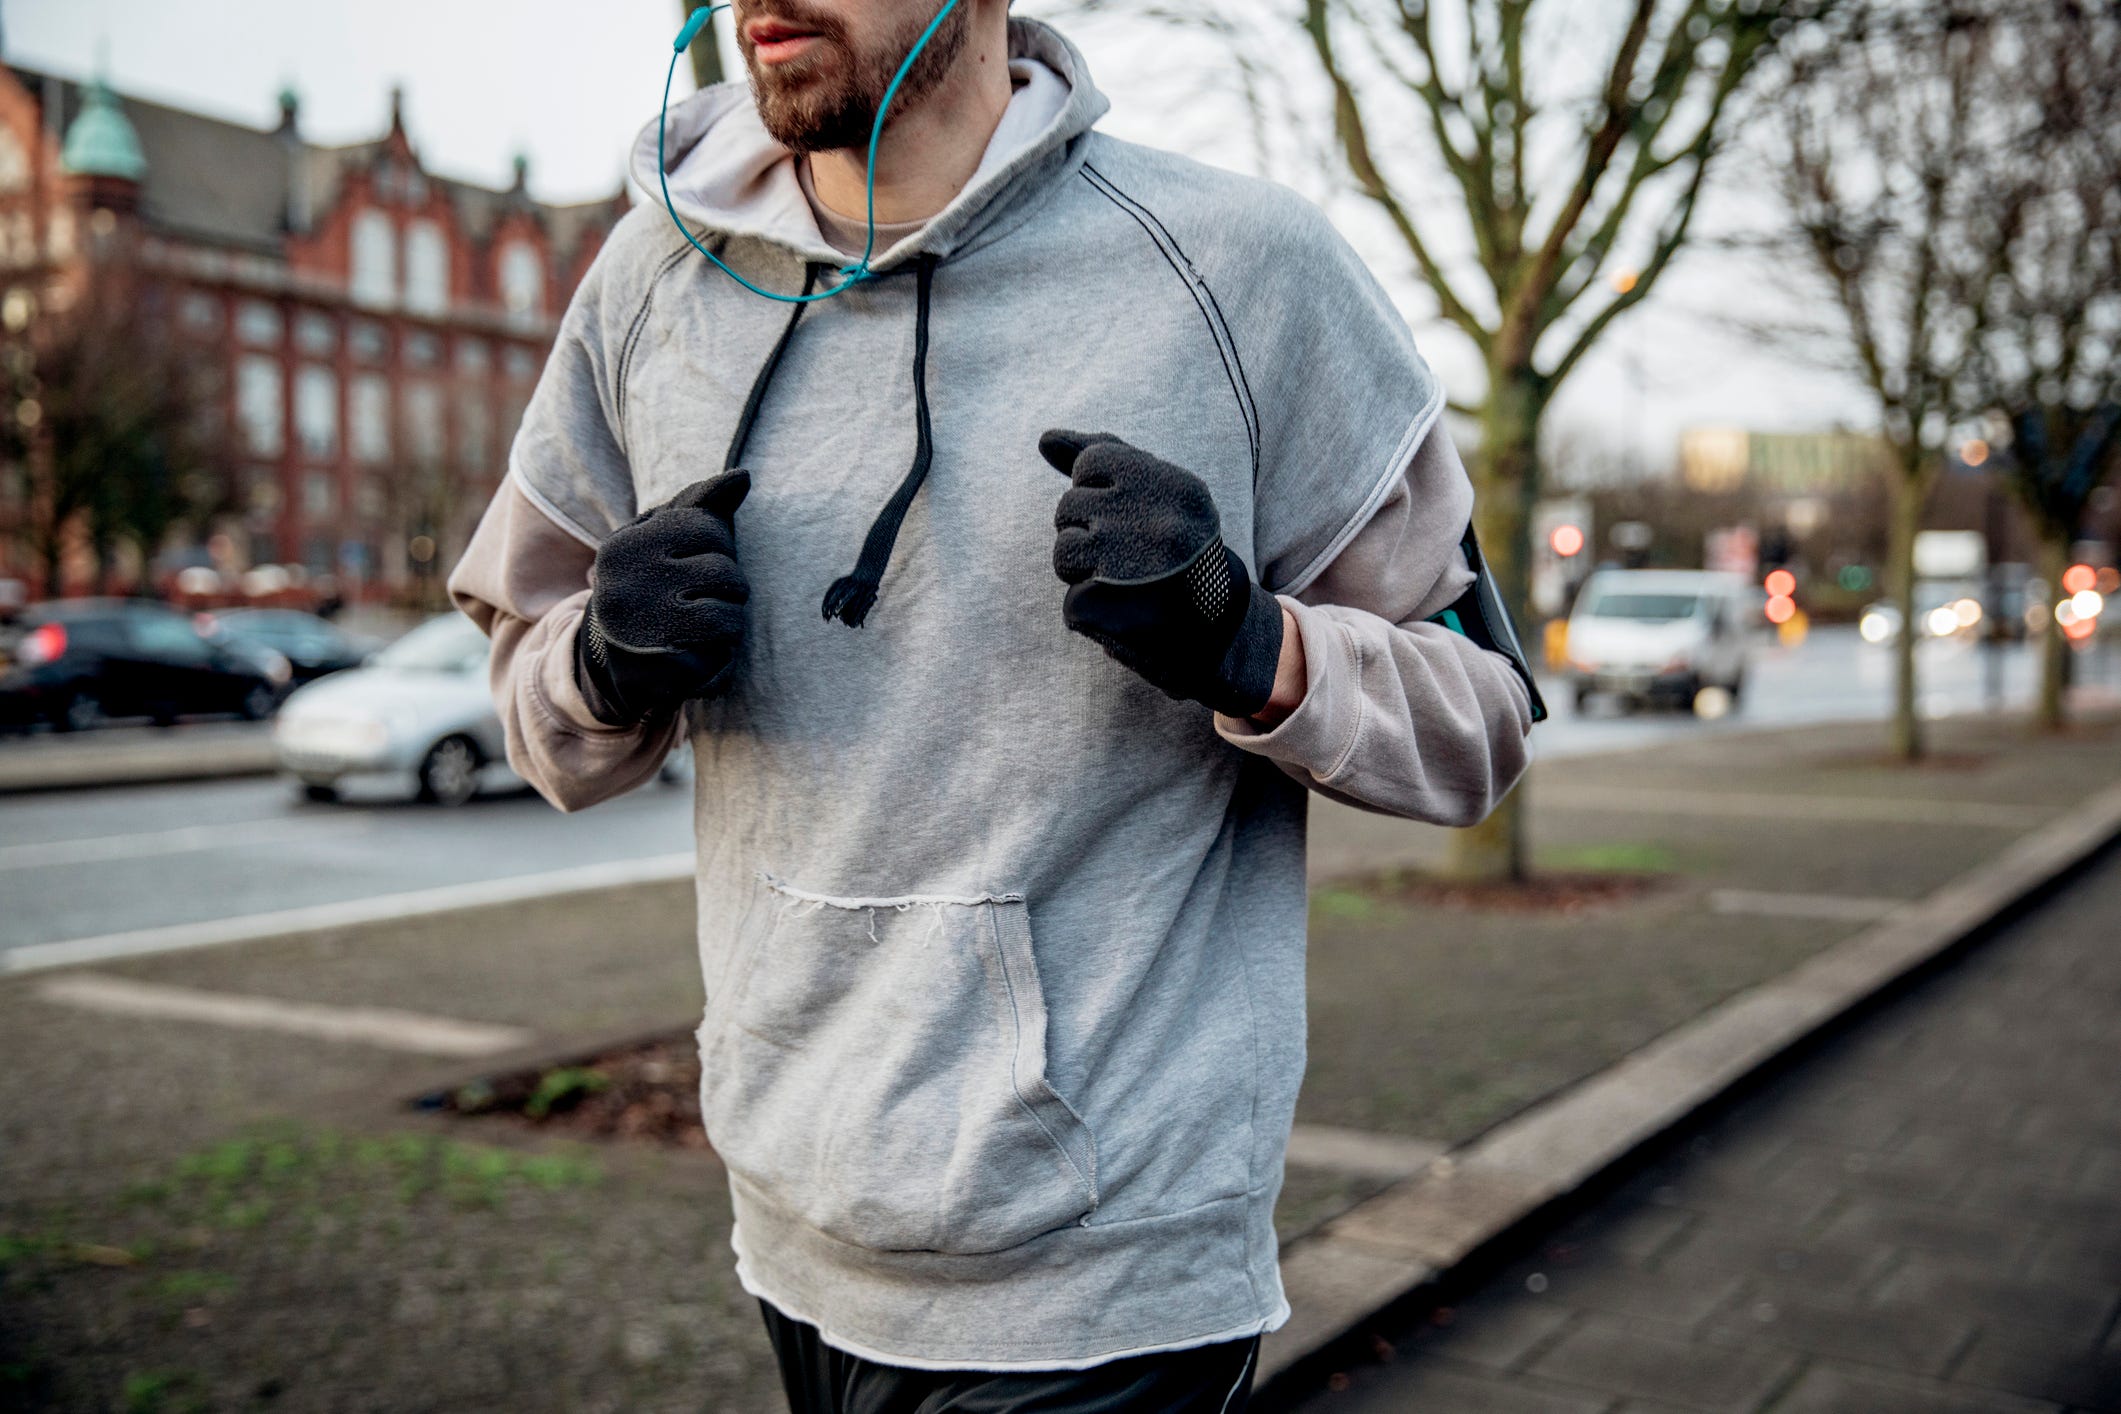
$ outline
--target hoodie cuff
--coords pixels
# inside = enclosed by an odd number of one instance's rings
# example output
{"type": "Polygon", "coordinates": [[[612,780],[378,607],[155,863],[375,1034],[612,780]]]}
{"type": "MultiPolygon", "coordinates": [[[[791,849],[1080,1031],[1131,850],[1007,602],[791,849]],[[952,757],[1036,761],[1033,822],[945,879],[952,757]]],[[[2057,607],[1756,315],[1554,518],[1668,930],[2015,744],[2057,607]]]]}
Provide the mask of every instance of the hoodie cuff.
{"type": "Polygon", "coordinates": [[[1290,613],[1301,636],[1306,660],[1306,691],[1303,699],[1289,715],[1270,728],[1248,719],[1216,713],[1212,721],[1219,736],[1237,748],[1299,768],[1320,782],[1328,782],[1347,766],[1359,734],[1364,701],[1360,686],[1360,651],[1353,637],[1329,616],[1287,595],[1275,597],[1290,613]]]}

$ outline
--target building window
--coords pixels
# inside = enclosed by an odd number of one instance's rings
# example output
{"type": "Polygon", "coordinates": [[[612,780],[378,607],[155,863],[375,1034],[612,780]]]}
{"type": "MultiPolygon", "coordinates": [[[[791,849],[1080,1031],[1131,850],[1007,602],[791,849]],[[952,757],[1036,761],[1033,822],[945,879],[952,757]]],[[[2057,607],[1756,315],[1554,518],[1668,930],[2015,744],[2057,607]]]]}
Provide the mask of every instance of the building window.
{"type": "Polygon", "coordinates": [[[458,340],[456,348],[456,361],[459,371],[468,374],[482,374],[490,367],[490,350],[487,344],[477,338],[463,337],[458,340]]]}
{"type": "Polygon", "coordinates": [[[382,375],[366,374],[357,377],[351,385],[350,434],[353,456],[360,462],[372,465],[386,462],[390,455],[389,392],[387,380],[382,375]]]}
{"type": "Polygon", "coordinates": [[[447,242],[439,222],[429,219],[419,219],[411,223],[406,233],[406,307],[416,313],[435,315],[443,313],[448,306],[449,262],[447,242]]]}
{"type": "Polygon", "coordinates": [[[335,515],[337,508],[337,488],[330,474],[322,471],[312,471],[305,474],[303,481],[303,509],[306,516],[313,521],[327,519],[335,515]]]}
{"type": "Polygon", "coordinates": [[[4,258],[8,265],[18,267],[34,266],[39,260],[39,250],[33,218],[28,211],[17,211],[7,216],[4,231],[4,258]]]}
{"type": "Polygon", "coordinates": [[[462,397],[457,404],[459,459],[464,468],[483,475],[487,469],[489,451],[490,421],[486,404],[478,397],[462,397]]]}
{"type": "Polygon", "coordinates": [[[408,366],[416,368],[434,368],[441,362],[442,348],[440,339],[431,333],[415,330],[406,333],[403,343],[403,359],[408,366]]]}
{"type": "Polygon", "coordinates": [[[506,353],[505,366],[508,376],[514,379],[527,380],[533,378],[537,372],[538,360],[529,350],[518,347],[511,347],[506,353]]]}
{"type": "Polygon", "coordinates": [[[321,357],[328,356],[335,350],[337,342],[337,324],[331,316],[317,311],[306,311],[298,315],[295,325],[295,338],[297,346],[304,353],[321,357]]]}
{"type": "Polygon", "coordinates": [[[30,184],[30,167],[27,155],[19,141],[11,130],[0,127],[0,193],[13,193],[24,189],[30,184]]]}
{"type": "Polygon", "coordinates": [[[59,205],[52,210],[49,218],[48,241],[52,260],[65,261],[73,258],[77,249],[75,216],[71,206],[59,205]]]}
{"type": "Polygon", "coordinates": [[[239,363],[237,374],[237,410],[246,445],[254,455],[278,456],[284,447],[284,416],[281,366],[275,358],[263,355],[247,355],[239,363]]]}
{"type": "Polygon", "coordinates": [[[388,340],[384,326],[372,320],[356,319],[350,324],[348,332],[348,345],[354,357],[359,361],[371,363],[381,363],[387,355],[388,340]]]}
{"type": "Polygon", "coordinates": [[[182,321],[187,329],[201,336],[210,336],[218,332],[221,326],[221,302],[211,294],[200,292],[190,292],[184,299],[181,306],[182,321]]]}
{"type": "Polygon", "coordinates": [[[407,386],[403,398],[405,444],[413,461],[424,466],[438,465],[442,461],[444,446],[443,406],[439,387],[432,383],[416,383],[407,386]]]}
{"type": "Polygon", "coordinates": [[[536,249],[526,241],[514,241],[503,247],[500,258],[500,279],[504,308],[512,321],[521,324],[533,324],[543,317],[544,297],[544,272],[536,249]]]}
{"type": "Polygon", "coordinates": [[[395,302],[397,289],[395,231],[387,213],[369,208],[357,214],[352,226],[351,293],[356,302],[386,308],[395,302]]]}
{"type": "Polygon", "coordinates": [[[368,476],[361,479],[356,488],[355,497],[357,513],[368,522],[380,521],[388,510],[389,498],[383,480],[377,476],[368,476]]]}
{"type": "Polygon", "coordinates": [[[338,390],[336,375],[328,368],[311,365],[302,368],[298,373],[295,391],[297,432],[304,455],[316,459],[330,459],[338,454],[338,390]]]}
{"type": "Polygon", "coordinates": [[[269,302],[254,299],[242,301],[236,313],[236,330],[238,338],[244,343],[262,347],[276,347],[282,342],[284,323],[278,308],[269,302]]]}

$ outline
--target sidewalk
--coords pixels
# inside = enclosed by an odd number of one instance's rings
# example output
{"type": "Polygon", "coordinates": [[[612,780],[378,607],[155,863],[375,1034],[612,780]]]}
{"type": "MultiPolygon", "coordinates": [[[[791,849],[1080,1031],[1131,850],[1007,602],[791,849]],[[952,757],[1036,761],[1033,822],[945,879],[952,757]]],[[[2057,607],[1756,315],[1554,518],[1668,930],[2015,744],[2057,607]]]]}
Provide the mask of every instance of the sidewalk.
{"type": "MultiPolygon", "coordinates": [[[[269,1389],[277,1407],[772,1410],[776,1399],[771,1350],[731,1271],[725,1179],[710,1155],[627,1145],[573,1146],[497,1119],[457,1120],[407,1111],[408,1096],[529,1057],[579,1055],[612,1038],[696,1022],[700,997],[687,886],[654,885],[0,979],[0,1277],[0,1399],[64,1408],[163,1408],[244,1406],[269,1389]]],[[[1705,738],[1640,754],[1543,763],[1530,783],[1532,840],[1543,871],[1584,875],[1538,910],[1505,910],[1428,887],[1403,871],[1441,854],[1444,833],[1331,807],[1315,814],[1310,1062],[1278,1225],[1296,1239],[1469,1139],[1937,890],[2121,777],[2121,737],[2111,725],[2032,743],[2014,723],[1940,723],[1938,764],[1913,773],[1877,762],[1875,726],[1705,738]]]]}
{"type": "Polygon", "coordinates": [[[192,723],[170,727],[117,727],[77,733],[0,738],[0,796],[19,792],[268,774],[277,768],[268,723],[192,723]]]}
{"type": "Polygon", "coordinates": [[[2121,853],[2111,852],[2090,875],[1944,973],[1850,1029],[1655,1157],[1612,1195],[1417,1331],[1390,1339],[1391,1364],[1363,1369],[1295,1408],[1310,1414],[1507,1411],[1517,1414],[1606,1414],[1649,1409],[1936,1414],[1970,1411],[2121,1411],[2121,876],[2121,853]]]}

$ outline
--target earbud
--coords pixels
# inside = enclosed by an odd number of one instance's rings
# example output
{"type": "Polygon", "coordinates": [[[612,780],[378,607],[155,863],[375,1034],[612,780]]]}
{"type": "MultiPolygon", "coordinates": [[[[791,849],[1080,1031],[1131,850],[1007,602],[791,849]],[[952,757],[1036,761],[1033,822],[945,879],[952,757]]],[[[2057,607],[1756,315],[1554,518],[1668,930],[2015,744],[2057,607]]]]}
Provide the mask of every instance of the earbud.
{"type": "Polygon", "coordinates": [[[730,4],[725,4],[701,6],[693,11],[674,42],[674,52],[682,54],[689,48],[701,30],[718,10],[730,8],[730,4]]]}

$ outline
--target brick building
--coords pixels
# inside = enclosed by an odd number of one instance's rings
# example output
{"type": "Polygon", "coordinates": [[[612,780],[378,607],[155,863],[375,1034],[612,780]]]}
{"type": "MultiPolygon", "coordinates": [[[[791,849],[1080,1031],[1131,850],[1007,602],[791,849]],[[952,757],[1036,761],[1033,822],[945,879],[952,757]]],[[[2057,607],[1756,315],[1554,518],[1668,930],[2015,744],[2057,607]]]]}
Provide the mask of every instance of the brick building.
{"type": "MultiPolygon", "coordinates": [[[[508,191],[437,176],[423,169],[394,90],[387,131],[372,141],[326,148],[302,137],[296,96],[283,93],[279,126],[263,131],[11,65],[0,65],[0,312],[10,328],[63,311],[100,270],[123,258],[218,373],[232,510],[188,545],[172,546],[149,571],[207,564],[228,576],[268,563],[303,567],[308,576],[332,574],[347,597],[383,598],[417,575],[445,570],[505,468],[506,450],[569,297],[628,198],[555,206],[529,197],[522,158],[508,191]]],[[[18,467],[0,469],[0,578],[39,579],[13,531],[25,512],[26,483],[18,467]]]]}

